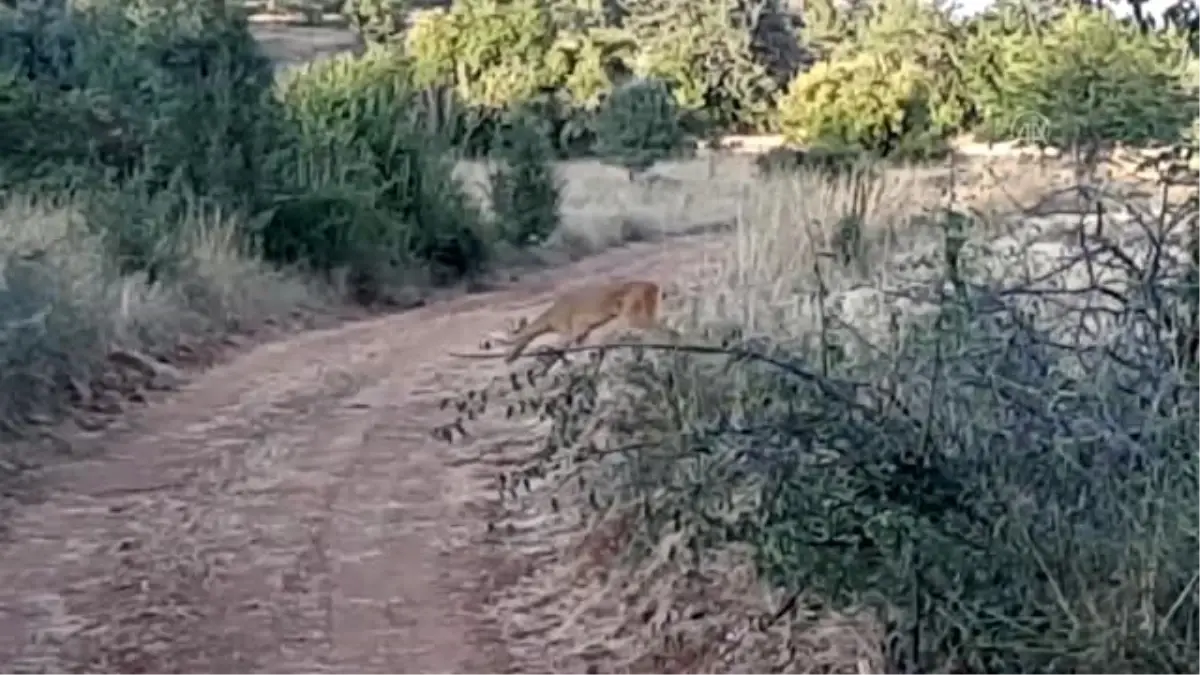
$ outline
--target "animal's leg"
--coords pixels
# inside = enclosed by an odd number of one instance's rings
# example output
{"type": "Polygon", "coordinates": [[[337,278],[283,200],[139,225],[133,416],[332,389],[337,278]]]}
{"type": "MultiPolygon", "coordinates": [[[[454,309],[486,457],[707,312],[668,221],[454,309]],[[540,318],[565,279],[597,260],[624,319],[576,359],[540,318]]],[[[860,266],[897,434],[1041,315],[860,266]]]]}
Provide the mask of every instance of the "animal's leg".
{"type": "MultiPolygon", "coordinates": [[[[611,316],[585,325],[580,329],[575,331],[569,339],[571,346],[582,346],[594,331],[616,318],[611,316]]],[[[596,367],[599,367],[606,355],[606,350],[602,349],[596,352],[596,367]]]]}

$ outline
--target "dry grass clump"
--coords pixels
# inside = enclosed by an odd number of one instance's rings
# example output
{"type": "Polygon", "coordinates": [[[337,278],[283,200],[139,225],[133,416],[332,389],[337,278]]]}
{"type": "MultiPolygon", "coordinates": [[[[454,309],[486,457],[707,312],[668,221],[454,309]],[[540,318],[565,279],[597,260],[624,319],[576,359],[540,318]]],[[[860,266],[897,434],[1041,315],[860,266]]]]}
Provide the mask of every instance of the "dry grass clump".
{"type": "MultiPolygon", "coordinates": [[[[10,440],[32,433],[71,411],[82,424],[96,423],[92,414],[118,413],[128,397],[139,398],[143,389],[177,386],[180,375],[166,363],[202,346],[205,341],[233,332],[249,330],[301,310],[321,308],[327,302],[316,289],[294,277],[267,268],[240,250],[232,223],[216,214],[196,212],[187,219],[189,235],[178,243],[172,275],[150,283],[144,274],[123,275],[110,255],[105,241],[90,229],[80,209],[70,203],[54,203],[18,195],[9,197],[0,213],[0,419],[0,432],[10,440]]],[[[22,453],[19,444],[6,444],[0,463],[0,473],[9,474],[37,460],[22,453]]]]}
{"type": "MultiPolygon", "coordinates": [[[[559,258],[575,259],[631,241],[644,241],[729,227],[734,220],[740,196],[754,178],[752,161],[731,156],[713,171],[708,160],[686,160],[662,162],[636,181],[630,181],[625,170],[593,160],[561,162],[556,166],[559,182],[563,186],[562,221],[541,253],[549,262],[559,258]]],[[[481,203],[487,204],[487,165],[482,162],[459,162],[455,173],[481,203]]]]}
{"type": "Polygon", "coordinates": [[[507,543],[536,557],[533,571],[496,601],[504,615],[530,617],[510,639],[530,669],[619,672],[1066,672],[1126,669],[1130,672],[1174,672],[1197,663],[1198,500],[1195,448],[1200,442],[1196,361],[1197,202],[1194,177],[1187,198],[1142,199],[1091,183],[1065,196],[1084,206],[1072,217],[970,209],[956,198],[956,179],[930,182],[915,170],[867,171],[836,183],[805,174],[762,181],[739,204],[736,241],[681,314],[689,344],[664,349],[611,348],[604,368],[589,360],[461,403],[467,418],[498,400],[539,420],[541,443],[505,474],[507,543]]]}

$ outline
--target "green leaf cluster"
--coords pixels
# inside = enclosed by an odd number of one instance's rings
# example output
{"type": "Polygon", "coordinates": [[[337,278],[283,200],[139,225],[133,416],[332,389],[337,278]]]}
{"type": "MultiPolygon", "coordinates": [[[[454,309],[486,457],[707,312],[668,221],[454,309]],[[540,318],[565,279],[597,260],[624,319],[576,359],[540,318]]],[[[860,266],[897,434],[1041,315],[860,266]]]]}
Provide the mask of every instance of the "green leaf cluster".
{"type": "Polygon", "coordinates": [[[419,13],[406,40],[407,49],[413,60],[418,83],[424,85],[441,84],[452,85],[467,104],[500,108],[530,99],[540,91],[555,86],[555,75],[547,64],[547,56],[554,42],[555,31],[543,3],[533,0],[459,0],[448,10],[429,10],[419,13]]]}
{"type": "Polygon", "coordinates": [[[670,155],[681,147],[684,137],[675,100],[665,84],[657,80],[640,79],[630,81],[619,87],[605,100],[597,114],[595,127],[597,136],[596,153],[606,161],[624,166],[630,173],[631,177],[670,155]]]}

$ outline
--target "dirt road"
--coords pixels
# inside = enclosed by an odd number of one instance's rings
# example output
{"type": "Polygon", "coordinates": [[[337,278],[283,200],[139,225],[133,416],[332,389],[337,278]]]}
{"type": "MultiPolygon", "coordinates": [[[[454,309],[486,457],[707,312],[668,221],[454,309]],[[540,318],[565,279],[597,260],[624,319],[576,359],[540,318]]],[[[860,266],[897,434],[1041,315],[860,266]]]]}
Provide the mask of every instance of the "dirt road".
{"type": "MultiPolygon", "coordinates": [[[[18,511],[10,541],[0,546],[0,671],[11,672],[503,672],[521,669],[504,649],[504,626],[490,623],[479,610],[490,585],[503,582],[505,568],[479,540],[486,526],[480,515],[495,495],[490,472],[464,459],[463,450],[430,440],[429,429],[446,417],[437,407],[442,397],[502,372],[502,363],[449,358],[447,350],[474,350],[481,336],[548,301],[552,289],[622,274],[661,279],[711,249],[711,238],[623,248],[541,275],[503,292],[465,297],[415,311],[267,344],[196,377],[184,390],[131,416],[124,428],[79,441],[102,450],[94,460],[69,464],[49,476],[50,498],[18,511]]],[[[483,441],[494,445],[515,430],[496,421],[483,441]]]]}

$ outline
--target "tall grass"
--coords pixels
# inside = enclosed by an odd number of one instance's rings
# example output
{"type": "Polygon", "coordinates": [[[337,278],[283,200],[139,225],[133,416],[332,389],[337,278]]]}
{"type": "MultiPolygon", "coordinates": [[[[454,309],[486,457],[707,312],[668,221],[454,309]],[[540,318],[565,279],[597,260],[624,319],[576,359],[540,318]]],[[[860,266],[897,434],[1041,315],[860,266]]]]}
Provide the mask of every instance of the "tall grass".
{"type": "MultiPolygon", "coordinates": [[[[509,514],[518,532],[536,526],[557,533],[557,551],[541,551],[546,570],[533,574],[499,604],[510,617],[520,608],[557,616],[553,657],[575,665],[660,672],[1095,672],[1174,672],[1197,662],[1198,489],[1195,456],[1200,418],[1193,335],[1196,196],[1193,184],[1185,201],[1132,199],[1089,186],[1073,194],[1082,207],[1073,217],[1041,218],[1019,212],[983,217],[959,203],[943,181],[926,182],[916,170],[870,171],[833,183],[814,175],[775,178],[751,189],[742,206],[735,239],[710,276],[692,280],[691,303],[678,313],[689,344],[605,362],[580,364],[515,393],[489,391],[489,399],[532,406],[546,431],[545,440],[503,484],[544,497],[551,510],[516,499],[509,514]]],[[[525,651],[546,638],[531,632],[525,651]]]]}
{"type": "Polygon", "coordinates": [[[265,320],[283,317],[295,310],[319,310],[332,300],[314,285],[263,264],[245,250],[239,233],[240,223],[216,211],[197,209],[182,217],[183,237],[179,240],[171,274],[151,284],[145,273],[126,274],[108,253],[103,231],[88,225],[86,200],[19,194],[9,196],[0,214],[0,363],[0,429],[8,435],[24,435],[31,422],[45,423],[71,406],[89,408],[115,405],[101,382],[117,370],[109,355],[126,350],[152,357],[169,357],[179,345],[197,345],[206,339],[260,325],[265,320]]]}

